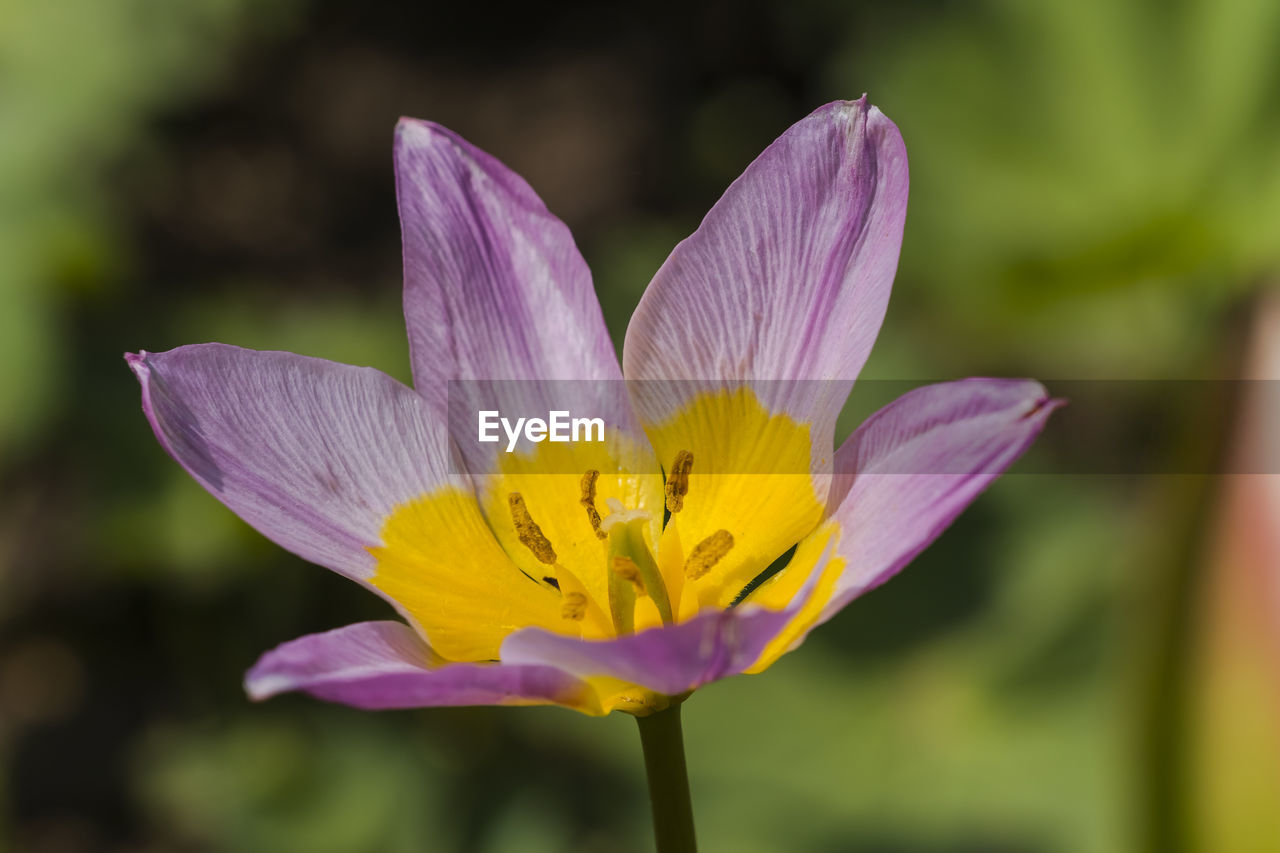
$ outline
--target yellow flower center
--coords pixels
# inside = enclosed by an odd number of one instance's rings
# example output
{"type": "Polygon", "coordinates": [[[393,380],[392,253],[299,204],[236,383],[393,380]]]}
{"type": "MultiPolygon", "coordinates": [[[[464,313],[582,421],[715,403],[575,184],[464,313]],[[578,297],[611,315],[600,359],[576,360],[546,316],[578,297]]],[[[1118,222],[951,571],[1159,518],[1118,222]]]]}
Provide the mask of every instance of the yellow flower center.
{"type": "MultiPolygon", "coordinates": [[[[600,471],[591,468],[580,479],[580,503],[586,511],[586,520],[595,536],[603,542],[602,555],[608,600],[594,601],[579,577],[557,561],[556,549],[533,518],[520,491],[507,495],[512,524],[519,542],[541,563],[551,568],[555,575],[544,576],[541,581],[554,587],[565,600],[560,612],[563,618],[581,623],[588,612],[607,613],[616,635],[636,631],[636,606],[646,598],[664,625],[675,622],[670,593],[653,552],[645,538],[645,528],[652,518],[646,510],[625,508],[617,498],[608,498],[609,515],[602,517],[595,503],[600,471]]],[[[720,529],[693,547],[682,568],[686,578],[694,581],[702,577],[731,550],[734,540],[728,530],[720,529]]],[[[688,450],[678,452],[665,485],[665,507],[673,514],[682,511],[694,458],[688,450]]]]}
{"type": "MultiPolygon", "coordinates": [[[[504,637],[528,626],[593,641],[689,620],[704,610],[726,608],[777,558],[815,529],[822,517],[825,480],[811,472],[825,461],[813,449],[809,425],[766,410],[749,388],[701,394],[665,422],[647,428],[647,443],[540,443],[529,453],[500,454],[498,470],[447,486],[397,507],[385,522],[382,545],[371,549],[378,566],[370,582],[421,628],[434,649],[447,661],[497,661],[504,637]]],[[[786,582],[755,590],[749,601],[781,608],[822,550],[802,547],[788,566],[786,582]]],[[[617,685],[615,701],[642,705],[654,697],[642,689],[617,685]]]]}

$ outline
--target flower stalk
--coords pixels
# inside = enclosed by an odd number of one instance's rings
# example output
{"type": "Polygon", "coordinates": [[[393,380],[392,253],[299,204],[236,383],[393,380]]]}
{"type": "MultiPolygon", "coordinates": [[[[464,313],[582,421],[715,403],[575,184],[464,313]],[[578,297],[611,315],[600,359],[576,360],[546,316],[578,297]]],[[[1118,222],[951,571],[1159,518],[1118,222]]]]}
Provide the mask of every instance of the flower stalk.
{"type": "Polygon", "coordinates": [[[696,843],[680,716],[681,705],[677,703],[666,709],[647,716],[637,717],[641,740],[652,810],[657,853],[696,853],[696,843]]]}

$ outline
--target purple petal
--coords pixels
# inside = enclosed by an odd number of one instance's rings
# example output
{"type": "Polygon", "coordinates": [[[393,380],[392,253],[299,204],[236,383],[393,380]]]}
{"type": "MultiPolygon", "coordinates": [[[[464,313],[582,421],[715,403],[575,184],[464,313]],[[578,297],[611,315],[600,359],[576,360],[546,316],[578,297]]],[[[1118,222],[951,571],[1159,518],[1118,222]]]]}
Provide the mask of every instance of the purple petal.
{"type": "Polygon", "coordinates": [[[368,579],[375,565],[368,548],[379,543],[381,526],[394,506],[429,492],[446,481],[447,437],[420,396],[381,372],[280,352],[261,352],[217,344],[204,344],[158,353],[129,354],[125,357],[142,385],[143,409],[161,445],[201,484],[249,524],[280,545],[306,559],[357,579],[368,579]]]}
{"type": "MultiPolygon", "coordinates": [[[[779,382],[756,389],[774,409],[783,408],[802,421],[821,423],[829,431],[871,349],[884,316],[901,243],[908,184],[905,148],[895,125],[864,99],[826,105],[795,125],[769,146],[726,191],[693,235],[678,245],[649,285],[630,323],[623,352],[627,379],[704,380],[725,384],[740,380],[836,380],[811,383],[779,382]]],[[[636,401],[646,424],[663,420],[680,402],[649,390],[636,401]]]]}
{"type": "Polygon", "coordinates": [[[907,393],[868,419],[837,452],[835,461],[836,475],[830,507],[842,530],[837,550],[847,566],[819,622],[823,621],[855,597],[889,579],[937,537],[977,495],[1025,451],[1040,432],[1052,411],[1065,403],[1051,398],[1039,383],[1027,380],[971,379],[922,387],[907,393]]]}
{"type": "Polygon", "coordinates": [[[551,213],[524,180],[496,160],[447,129],[426,121],[402,119],[396,130],[395,160],[405,266],[404,302],[416,389],[443,412],[448,380],[571,379],[620,379],[621,373],[586,266],[566,226],[551,213]]]}
{"type": "Polygon", "coordinates": [[[824,553],[809,579],[785,610],[770,610],[748,606],[719,610],[708,610],[681,624],[664,626],[606,641],[581,640],[530,628],[510,634],[502,644],[501,657],[505,664],[549,665],[582,678],[601,676],[612,677],[668,695],[678,695],[708,683],[740,673],[750,667],[806,603],[830,556],[824,553]]]}
{"type": "Polygon", "coordinates": [[[246,676],[245,687],[252,700],[262,700],[283,692],[301,690],[325,700],[371,710],[399,708],[507,704],[561,704],[596,714],[594,694],[584,683],[559,670],[544,666],[511,666],[500,664],[443,663],[409,627],[399,622],[366,622],[292,640],[263,655],[246,676]]]}

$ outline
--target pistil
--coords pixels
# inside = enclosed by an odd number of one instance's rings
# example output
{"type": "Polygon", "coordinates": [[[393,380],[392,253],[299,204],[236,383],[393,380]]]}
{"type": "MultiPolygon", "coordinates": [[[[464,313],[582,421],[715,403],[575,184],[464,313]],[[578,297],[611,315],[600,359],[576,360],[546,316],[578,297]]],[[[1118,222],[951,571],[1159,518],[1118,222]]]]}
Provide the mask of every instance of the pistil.
{"type": "Polygon", "coordinates": [[[620,555],[612,558],[612,569],[618,576],[632,584],[638,596],[646,593],[645,585],[636,564],[630,557],[620,555]]]}
{"type": "Polygon", "coordinates": [[[635,596],[647,594],[652,600],[664,624],[673,623],[673,613],[665,583],[644,536],[644,526],[650,522],[648,513],[638,510],[627,511],[614,499],[609,499],[611,514],[603,520],[601,527],[608,535],[608,550],[607,557],[610,574],[611,602],[615,597],[615,586],[619,605],[626,606],[633,611],[635,596]]]}

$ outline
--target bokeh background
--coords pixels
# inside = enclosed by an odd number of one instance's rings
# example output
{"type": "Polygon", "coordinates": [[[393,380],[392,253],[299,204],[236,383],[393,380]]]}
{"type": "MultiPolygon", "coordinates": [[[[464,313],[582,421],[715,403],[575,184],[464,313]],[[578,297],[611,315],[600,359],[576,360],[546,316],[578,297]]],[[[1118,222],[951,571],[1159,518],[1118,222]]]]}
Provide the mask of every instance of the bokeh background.
{"type": "MultiPolygon", "coordinates": [[[[819,103],[866,93],[900,125],[911,157],[912,197],[898,283],[869,377],[916,381],[979,374],[1082,380],[1278,378],[1280,242],[1280,5],[1270,0],[643,2],[384,3],[373,0],[0,0],[0,851],[643,851],[651,845],[638,742],[630,718],[590,719],[555,709],[472,709],[368,714],[292,696],[254,706],[241,694],[241,675],[262,650],[299,635],[389,614],[371,595],[268,544],[192,483],[153,441],[121,353],[212,340],[376,366],[408,380],[390,144],[398,115],[432,118],[460,132],[522,173],[577,236],[617,341],[651,273],[756,152],[819,103]]],[[[1207,414],[1173,393],[1139,406],[1084,407],[1108,458],[1158,458],[1146,471],[1092,466],[1063,413],[1019,471],[1002,480],[903,575],[855,604],[764,676],[738,678],[699,692],[684,709],[696,811],[705,850],[909,853],[1280,850],[1280,492],[1273,478],[1171,475],[1265,453],[1280,432],[1280,415],[1242,390],[1207,414]]]]}

